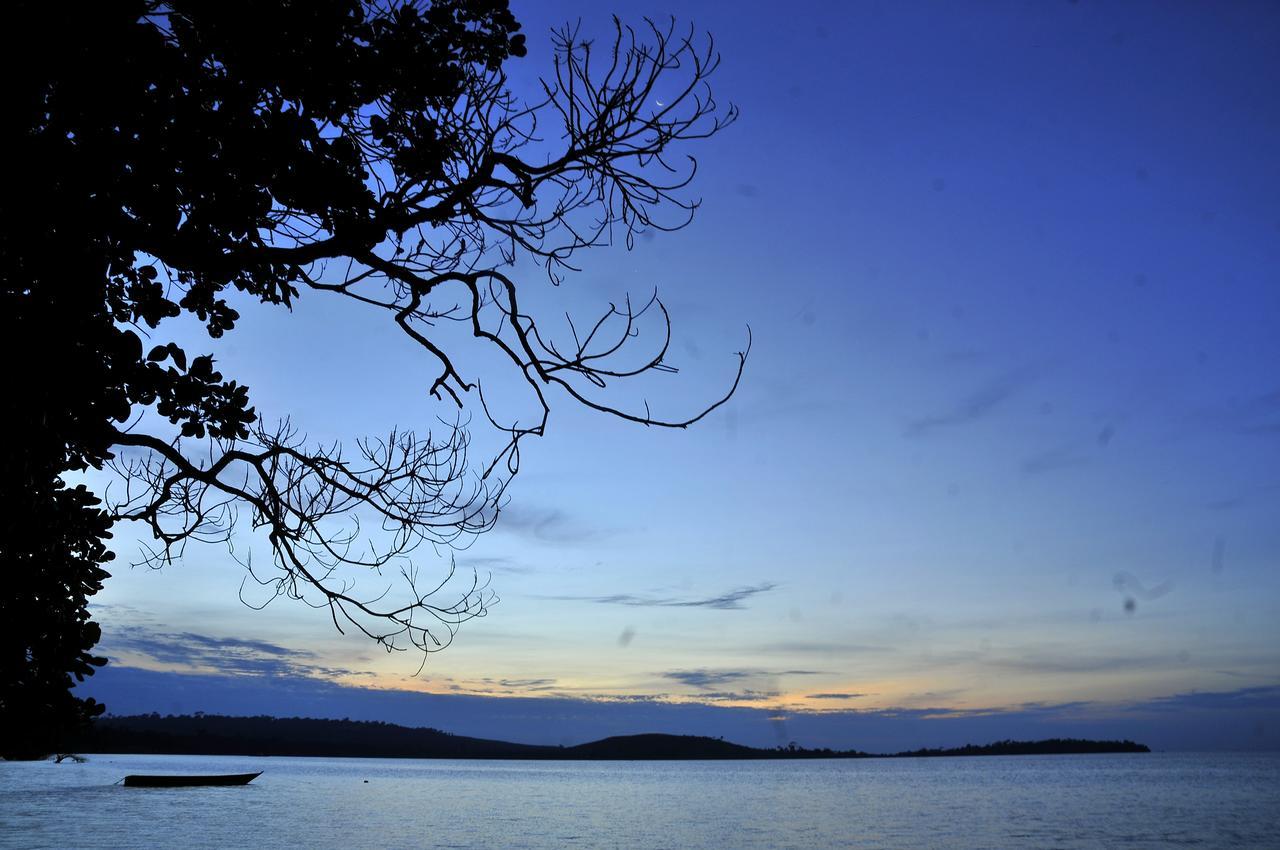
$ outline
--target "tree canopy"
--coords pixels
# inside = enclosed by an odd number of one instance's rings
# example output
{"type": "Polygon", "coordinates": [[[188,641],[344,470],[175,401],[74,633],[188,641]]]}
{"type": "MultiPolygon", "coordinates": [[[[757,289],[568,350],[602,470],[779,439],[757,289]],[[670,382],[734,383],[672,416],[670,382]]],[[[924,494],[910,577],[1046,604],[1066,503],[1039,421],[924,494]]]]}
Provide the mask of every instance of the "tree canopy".
{"type": "Polygon", "coordinates": [[[0,728],[16,718],[92,716],[102,706],[73,699],[67,687],[105,661],[91,653],[100,635],[85,606],[105,579],[113,524],[142,522],[157,543],[140,557],[154,566],[178,557],[189,541],[228,541],[242,512],[270,547],[272,567],[249,566],[269,597],[288,595],[327,610],[338,629],[356,629],[389,649],[438,650],[491,600],[483,579],[422,581],[407,556],[422,542],[450,544],[491,527],[519,461],[521,440],[542,434],[557,397],[642,424],[685,427],[722,403],[737,385],[747,352],[739,353],[723,394],[702,408],[665,420],[643,402],[625,408],[601,390],[619,380],[665,370],[670,325],[661,301],[623,302],[587,322],[549,331],[524,307],[525,269],[536,261],[553,284],[573,269],[577,252],[688,224],[698,202],[684,194],[697,165],[678,148],[725,128],[737,111],[717,103],[706,83],[719,61],[711,41],[672,24],[615,25],[611,44],[592,44],[571,27],[552,33],[550,69],[532,100],[511,91],[503,64],[526,55],[526,41],[504,0],[234,0],[218,3],[123,0],[52,11],[47,5],[21,1],[8,8],[3,60],[10,84],[9,179],[0,200],[0,337],[13,374],[4,415],[18,437],[1,461],[0,548],[8,587],[0,602],[0,728]],[[455,413],[429,434],[398,428],[348,447],[310,445],[296,425],[257,411],[246,387],[168,331],[170,320],[194,316],[213,339],[233,331],[246,302],[288,308],[305,293],[337,297],[385,315],[435,364],[424,389],[455,413]],[[534,414],[495,409],[441,328],[448,325],[499,353],[527,391],[534,414]],[[360,594],[351,569],[403,565],[400,592],[360,594]],[[503,437],[500,450],[477,460],[470,458],[469,413],[503,437]],[[121,475],[120,491],[105,502],[73,478],[91,467],[121,475]]]}

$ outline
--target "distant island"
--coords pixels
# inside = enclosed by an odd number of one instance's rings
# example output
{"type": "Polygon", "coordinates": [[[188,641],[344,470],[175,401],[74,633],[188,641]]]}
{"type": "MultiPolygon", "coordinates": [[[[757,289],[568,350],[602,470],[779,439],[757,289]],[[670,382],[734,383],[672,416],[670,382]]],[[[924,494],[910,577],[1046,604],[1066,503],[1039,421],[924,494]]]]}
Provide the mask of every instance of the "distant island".
{"type": "Polygon", "coordinates": [[[240,717],[201,714],[174,716],[150,715],[102,717],[69,742],[68,750],[92,753],[186,754],[257,756],[293,756],[450,759],[618,760],[660,760],[866,758],[1121,753],[1146,753],[1150,748],[1130,741],[1098,741],[1058,738],[1033,742],[1007,741],[948,749],[927,749],[889,754],[875,754],[854,750],[809,749],[793,744],[770,749],[745,746],[710,737],[657,734],[618,736],[573,746],[530,745],[455,735],[431,728],[411,728],[382,722],[296,718],[240,717]]]}

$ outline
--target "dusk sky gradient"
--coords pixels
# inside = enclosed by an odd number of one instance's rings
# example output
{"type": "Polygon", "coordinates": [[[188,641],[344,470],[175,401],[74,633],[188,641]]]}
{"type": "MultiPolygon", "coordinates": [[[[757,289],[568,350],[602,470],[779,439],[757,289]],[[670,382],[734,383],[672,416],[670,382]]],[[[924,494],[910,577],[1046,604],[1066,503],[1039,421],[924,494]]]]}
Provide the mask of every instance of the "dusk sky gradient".
{"type": "MultiPolygon", "coordinates": [[[[656,288],[673,315],[672,375],[660,375],[617,397],[679,416],[722,393],[750,329],[754,347],[735,398],[689,431],[650,429],[611,420],[554,397],[548,436],[524,445],[523,467],[496,529],[456,555],[459,568],[489,574],[501,601],[416,674],[421,658],[336,634],[327,615],[281,599],[259,613],[238,601],[243,571],[219,546],[189,547],[184,560],[160,572],[128,568],[140,529],[118,527],[114,574],[94,603],[112,664],[82,688],[116,711],[193,711],[367,717],[501,739],[570,743],[619,732],[690,731],[771,746],[781,734],[807,745],[889,749],[1018,736],[1132,736],[1163,747],[1268,747],[1280,743],[1280,128],[1280,6],[1262,2],[613,3],[513,1],[530,54],[507,65],[518,92],[550,70],[548,28],[571,18],[607,36],[610,10],[629,22],[672,14],[714,35],[724,62],[711,80],[716,97],[739,105],[742,119],[714,139],[686,148],[700,163],[693,191],[704,203],[689,228],[596,252],[558,290],[523,272],[545,315],[592,315],[625,292],[644,299],[656,288]]],[[[434,364],[385,318],[306,291],[293,312],[247,305],[240,326],[215,348],[223,372],[248,384],[257,410],[291,418],[315,439],[352,439],[451,415],[426,395],[434,364]]],[[[505,376],[481,359],[467,365],[498,395],[505,376]]],[[[418,567],[438,571],[448,563],[422,551],[418,567]]],[[[242,553],[265,546],[244,533],[234,543],[242,553]]]]}

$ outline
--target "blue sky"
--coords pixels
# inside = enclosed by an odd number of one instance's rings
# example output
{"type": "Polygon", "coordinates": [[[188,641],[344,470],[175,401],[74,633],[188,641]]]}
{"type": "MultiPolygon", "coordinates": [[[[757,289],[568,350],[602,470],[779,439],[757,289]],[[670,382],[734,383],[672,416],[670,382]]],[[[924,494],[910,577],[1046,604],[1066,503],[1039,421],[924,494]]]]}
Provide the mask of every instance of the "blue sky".
{"type": "MultiPolygon", "coordinates": [[[[166,571],[128,570],[133,529],[119,529],[120,562],[96,606],[114,665],[86,686],[118,710],[212,710],[368,716],[516,740],[589,739],[588,730],[710,732],[767,744],[781,721],[801,743],[878,750],[1005,735],[1004,729],[1158,738],[1161,746],[1275,746],[1280,734],[1280,290],[1279,13],[1271,3],[1080,3],[790,3],[782,17],[774,5],[615,3],[624,20],[674,12],[714,35],[724,60],[713,88],[742,109],[740,122],[693,152],[703,206],[690,228],[598,253],[541,304],[587,316],[623,292],[661,294],[676,324],[671,361],[682,370],[641,388],[657,411],[686,412],[724,387],[750,325],[754,344],[745,380],[732,402],[686,433],[632,427],[554,400],[548,436],[529,446],[500,525],[456,558],[488,574],[502,601],[415,676],[420,660],[336,635],[324,613],[279,602],[258,613],[239,604],[240,568],[218,547],[195,548],[166,571]]],[[[353,438],[440,415],[426,395],[430,364],[381,318],[309,293],[291,314],[252,308],[218,353],[223,370],[249,383],[260,412],[291,416],[317,438],[353,438]]],[[[515,2],[531,51],[511,69],[517,87],[548,70],[547,28],[569,18],[602,33],[609,19],[588,3],[515,2]]]]}

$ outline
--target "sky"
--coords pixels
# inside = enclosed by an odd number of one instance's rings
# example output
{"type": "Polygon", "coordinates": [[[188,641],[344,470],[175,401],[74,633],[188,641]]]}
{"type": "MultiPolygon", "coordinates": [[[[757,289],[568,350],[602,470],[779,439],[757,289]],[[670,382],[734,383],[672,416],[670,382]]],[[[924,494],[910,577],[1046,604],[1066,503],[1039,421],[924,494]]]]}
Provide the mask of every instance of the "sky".
{"type": "MultiPolygon", "coordinates": [[[[138,530],[118,528],[114,576],[93,603],[111,664],[82,687],[118,713],[207,711],[379,719],[513,741],[575,743],[611,734],[663,731],[721,735],[741,743],[900,749],[1016,737],[1132,737],[1168,749],[1280,747],[1280,212],[1279,10],[1271,3],[822,3],[797,0],[780,16],[775,4],[618,2],[609,7],[627,22],[673,14],[713,35],[722,58],[713,91],[742,110],[738,123],[696,147],[698,214],[686,229],[595,252],[558,290],[525,276],[548,308],[588,316],[625,291],[644,298],[656,288],[673,315],[672,374],[643,385],[654,411],[679,416],[722,392],[751,328],[751,359],[735,398],[687,432],[649,429],[609,419],[555,397],[547,436],[527,446],[498,527],[455,555],[458,567],[488,576],[501,601],[428,661],[337,634],[325,613],[281,600],[257,612],[239,601],[243,569],[218,546],[194,547],[165,570],[129,569],[138,530]]],[[[292,312],[253,307],[217,352],[222,370],[248,384],[260,412],[291,417],[317,439],[350,439],[446,414],[426,396],[431,364],[380,317],[307,292],[292,312]]],[[[517,89],[550,70],[548,28],[571,19],[603,35],[610,21],[596,4],[522,0],[512,4],[529,37],[530,55],[508,66],[517,89]]],[[[449,554],[421,553],[420,570],[443,570],[449,554]]],[[[235,540],[241,554],[262,544],[243,534],[235,540]]]]}

